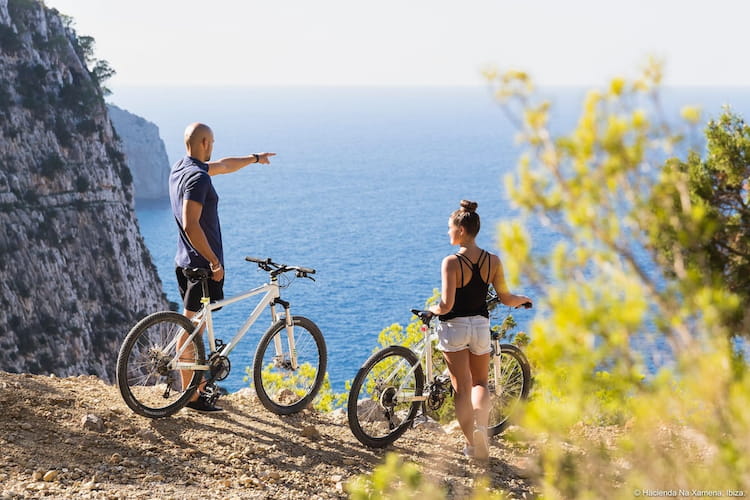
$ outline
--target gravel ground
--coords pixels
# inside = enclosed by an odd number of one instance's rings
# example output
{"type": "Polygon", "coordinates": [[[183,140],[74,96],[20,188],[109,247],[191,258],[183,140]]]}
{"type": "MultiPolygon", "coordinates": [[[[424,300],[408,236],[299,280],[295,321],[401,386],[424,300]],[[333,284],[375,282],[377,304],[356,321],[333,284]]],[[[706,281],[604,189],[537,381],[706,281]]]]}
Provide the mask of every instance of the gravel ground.
{"type": "Polygon", "coordinates": [[[309,410],[290,416],[279,416],[266,411],[249,389],[221,398],[222,414],[207,416],[184,409],[168,419],[153,420],[137,416],[126,407],[116,388],[91,375],[65,378],[0,372],[0,499],[35,498],[149,499],[236,498],[319,499],[346,498],[345,484],[351,477],[372,471],[390,450],[401,455],[405,461],[417,463],[429,478],[447,489],[450,498],[465,498],[480,477],[517,499],[535,496],[527,467],[531,447],[494,438],[489,464],[472,462],[461,455],[462,439],[455,423],[443,427],[433,422],[412,430],[386,450],[371,450],[362,446],[349,431],[343,411],[325,413],[309,410]]]}

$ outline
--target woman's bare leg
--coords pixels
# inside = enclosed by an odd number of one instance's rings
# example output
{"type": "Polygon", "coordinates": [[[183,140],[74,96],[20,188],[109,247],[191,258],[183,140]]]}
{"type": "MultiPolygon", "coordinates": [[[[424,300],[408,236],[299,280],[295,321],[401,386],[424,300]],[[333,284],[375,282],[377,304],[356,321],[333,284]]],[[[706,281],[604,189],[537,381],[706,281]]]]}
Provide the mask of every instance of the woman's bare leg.
{"type": "Polygon", "coordinates": [[[443,352],[444,356],[447,362],[453,387],[455,392],[454,400],[456,417],[469,445],[474,446],[473,436],[474,426],[474,413],[472,405],[472,380],[469,362],[469,351],[466,349],[458,352],[443,352]]]}

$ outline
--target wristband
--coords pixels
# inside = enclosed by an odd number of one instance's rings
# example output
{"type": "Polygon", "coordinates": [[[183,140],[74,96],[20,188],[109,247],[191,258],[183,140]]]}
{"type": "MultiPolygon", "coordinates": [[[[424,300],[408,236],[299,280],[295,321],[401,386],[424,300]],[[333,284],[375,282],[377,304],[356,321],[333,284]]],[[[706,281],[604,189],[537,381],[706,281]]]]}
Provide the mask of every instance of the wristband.
{"type": "Polygon", "coordinates": [[[255,158],[255,163],[259,163],[260,161],[260,155],[256,154],[253,154],[253,155],[255,158]]]}

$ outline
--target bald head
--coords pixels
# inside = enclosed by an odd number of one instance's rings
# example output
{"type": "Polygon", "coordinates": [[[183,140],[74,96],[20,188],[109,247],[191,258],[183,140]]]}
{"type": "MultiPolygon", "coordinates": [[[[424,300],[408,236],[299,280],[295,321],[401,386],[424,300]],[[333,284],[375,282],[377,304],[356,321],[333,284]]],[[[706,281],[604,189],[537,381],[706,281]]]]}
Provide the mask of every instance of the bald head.
{"type": "Polygon", "coordinates": [[[187,126],[185,130],[184,137],[186,148],[188,155],[205,162],[210,160],[214,139],[212,130],[205,124],[197,122],[187,126]]]}

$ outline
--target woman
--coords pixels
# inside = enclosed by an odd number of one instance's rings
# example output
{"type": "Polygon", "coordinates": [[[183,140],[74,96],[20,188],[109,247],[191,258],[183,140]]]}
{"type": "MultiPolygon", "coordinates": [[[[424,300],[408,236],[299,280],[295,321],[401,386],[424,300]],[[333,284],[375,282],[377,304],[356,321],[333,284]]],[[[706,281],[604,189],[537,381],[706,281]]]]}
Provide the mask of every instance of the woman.
{"type": "Polygon", "coordinates": [[[477,202],[461,200],[461,208],[452,213],[448,222],[450,243],[459,246],[458,253],[443,258],[441,270],[442,282],[441,301],[429,310],[440,318],[438,330],[439,342],[438,349],[443,351],[449,370],[455,394],[455,408],[457,419],[468,443],[463,454],[480,459],[487,459],[489,455],[487,429],[490,406],[489,393],[487,388],[489,365],[490,339],[489,314],[486,305],[488,286],[492,283],[502,304],[516,307],[532,301],[527,297],[510,293],[505,282],[502,264],[498,257],[479,248],[474,241],[480,227],[480,218],[476,212],[477,202]]]}

